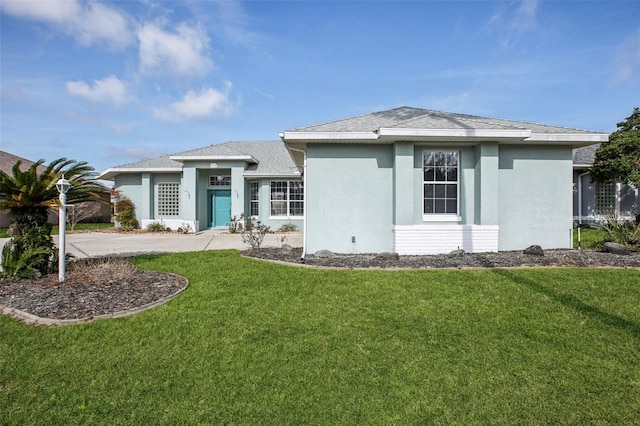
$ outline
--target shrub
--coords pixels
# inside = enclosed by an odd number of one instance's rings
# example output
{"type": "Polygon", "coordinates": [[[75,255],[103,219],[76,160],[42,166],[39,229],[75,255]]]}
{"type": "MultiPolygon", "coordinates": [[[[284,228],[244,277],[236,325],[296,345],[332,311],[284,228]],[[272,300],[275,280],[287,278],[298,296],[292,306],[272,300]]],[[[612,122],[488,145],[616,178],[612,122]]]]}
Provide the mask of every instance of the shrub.
{"type": "Polygon", "coordinates": [[[150,232],[163,232],[167,230],[168,229],[163,223],[158,221],[155,221],[146,226],[146,230],[150,232]]]}
{"type": "Polygon", "coordinates": [[[258,218],[254,218],[248,217],[245,224],[244,229],[241,234],[243,242],[250,245],[252,249],[259,249],[266,233],[270,232],[270,227],[262,223],[258,218]]]}
{"type": "Polygon", "coordinates": [[[135,215],[135,208],[134,203],[125,196],[121,195],[120,193],[116,193],[115,198],[116,198],[115,205],[115,218],[116,222],[120,225],[120,229],[126,231],[130,231],[137,228],[138,224],[135,215]]]}
{"type": "Polygon", "coordinates": [[[602,229],[606,232],[605,241],[615,242],[626,246],[633,250],[640,250],[640,224],[630,221],[619,220],[616,218],[611,216],[607,217],[606,221],[602,229]]]}
{"type": "Polygon", "coordinates": [[[278,232],[293,232],[297,231],[297,227],[296,225],[291,223],[288,223],[283,225],[278,229],[277,233],[278,232]]]}
{"type": "Polygon", "coordinates": [[[181,233],[187,234],[192,232],[193,231],[190,224],[185,222],[183,222],[180,227],[178,227],[177,231],[181,233]]]}
{"type": "Polygon", "coordinates": [[[4,246],[2,253],[2,261],[3,275],[21,278],[33,278],[56,271],[56,260],[58,251],[53,242],[50,235],[51,231],[51,224],[47,224],[37,228],[29,228],[20,235],[14,235],[12,239],[4,246]]]}
{"type": "Polygon", "coordinates": [[[238,217],[234,215],[230,220],[230,224],[229,222],[228,229],[229,233],[233,233],[242,232],[244,229],[244,213],[243,213],[238,217]]]}

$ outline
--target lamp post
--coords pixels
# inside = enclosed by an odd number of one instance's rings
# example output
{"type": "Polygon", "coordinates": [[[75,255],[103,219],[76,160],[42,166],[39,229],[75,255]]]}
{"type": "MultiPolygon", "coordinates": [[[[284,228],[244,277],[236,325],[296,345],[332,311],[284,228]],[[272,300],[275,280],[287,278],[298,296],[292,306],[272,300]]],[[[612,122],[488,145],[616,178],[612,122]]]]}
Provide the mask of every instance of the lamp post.
{"type": "Polygon", "coordinates": [[[66,255],[65,251],[66,245],[65,237],[66,229],[66,194],[70,187],[69,181],[65,179],[63,174],[62,178],[57,181],[56,186],[59,193],[59,200],[60,204],[59,211],[59,282],[64,282],[66,271],[66,255]]]}

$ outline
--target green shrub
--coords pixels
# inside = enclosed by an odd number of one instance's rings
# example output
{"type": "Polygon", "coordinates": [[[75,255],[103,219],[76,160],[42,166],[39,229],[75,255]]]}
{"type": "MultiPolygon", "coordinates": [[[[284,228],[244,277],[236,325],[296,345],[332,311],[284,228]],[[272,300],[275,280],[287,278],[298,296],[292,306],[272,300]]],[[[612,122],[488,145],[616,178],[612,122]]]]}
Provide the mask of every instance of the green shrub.
{"type": "Polygon", "coordinates": [[[125,196],[118,193],[116,195],[115,209],[116,211],[115,218],[116,222],[120,225],[120,229],[126,231],[130,231],[137,228],[138,224],[135,215],[135,208],[134,203],[125,196]]]}
{"type": "Polygon", "coordinates": [[[169,229],[163,223],[158,221],[155,221],[146,226],[146,230],[150,232],[163,232],[169,229]]]}
{"type": "Polygon", "coordinates": [[[293,232],[297,231],[297,227],[295,224],[291,223],[288,223],[283,225],[278,229],[277,233],[278,232],[293,232]]]}
{"type": "Polygon", "coordinates": [[[40,227],[27,229],[20,235],[14,235],[10,241],[4,247],[2,253],[2,261],[3,275],[24,278],[32,278],[55,271],[56,267],[56,260],[58,251],[53,242],[51,235],[51,224],[46,224],[40,227]]]}
{"type": "Polygon", "coordinates": [[[616,219],[615,217],[607,217],[606,222],[602,228],[605,232],[605,241],[615,242],[626,246],[633,250],[640,250],[640,224],[629,220],[625,221],[616,219]]]}

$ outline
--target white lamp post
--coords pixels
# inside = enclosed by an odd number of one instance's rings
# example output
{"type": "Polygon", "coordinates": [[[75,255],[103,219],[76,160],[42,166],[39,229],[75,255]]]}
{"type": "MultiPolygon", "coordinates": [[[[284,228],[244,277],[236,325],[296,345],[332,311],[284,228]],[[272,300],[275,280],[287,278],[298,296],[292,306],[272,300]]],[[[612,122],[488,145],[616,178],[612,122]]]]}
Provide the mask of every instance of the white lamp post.
{"type": "Polygon", "coordinates": [[[62,178],[57,181],[56,186],[59,193],[59,200],[60,204],[59,211],[59,282],[64,282],[66,271],[66,255],[65,251],[66,243],[65,239],[66,227],[66,194],[71,186],[68,180],[65,179],[63,174],[62,178]]]}

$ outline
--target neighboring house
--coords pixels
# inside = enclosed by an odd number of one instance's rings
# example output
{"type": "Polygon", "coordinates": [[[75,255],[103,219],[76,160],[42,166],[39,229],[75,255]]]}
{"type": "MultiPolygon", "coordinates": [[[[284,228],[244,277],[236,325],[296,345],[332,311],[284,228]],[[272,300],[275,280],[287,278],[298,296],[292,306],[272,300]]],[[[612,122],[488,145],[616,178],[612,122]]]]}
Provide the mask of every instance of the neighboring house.
{"type": "Polygon", "coordinates": [[[142,228],[146,228],[150,223],[160,222],[174,230],[186,224],[195,231],[211,228],[227,228],[234,215],[237,219],[242,215],[257,217],[272,229],[277,229],[286,224],[293,224],[302,229],[304,196],[301,174],[295,166],[282,141],[234,141],[111,168],[103,172],[98,178],[115,181],[114,188],[120,191],[134,203],[136,216],[142,228]]]}
{"type": "MultiPolygon", "coordinates": [[[[108,201],[108,195],[105,195],[105,203],[91,201],[77,204],[82,208],[82,213],[83,221],[95,222],[100,221],[109,222],[110,218],[110,207],[108,201]]],[[[32,166],[35,162],[0,150],[0,170],[11,176],[13,167],[18,161],[21,161],[20,170],[25,170],[32,166]]],[[[13,221],[7,211],[2,210],[0,213],[0,228],[8,228],[13,221]]],[[[57,210],[50,209],[48,215],[48,222],[55,225],[59,224],[57,210]]],[[[71,204],[67,211],[70,215],[76,206],[71,204]]],[[[38,166],[38,172],[42,172],[46,169],[45,165],[38,166]]]]}
{"type": "Polygon", "coordinates": [[[375,253],[424,254],[443,253],[460,248],[468,252],[479,252],[522,249],[534,243],[546,248],[568,248],[572,246],[572,149],[608,140],[608,134],[568,128],[405,107],[286,131],[280,134],[281,141],[230,142],[107,169],[99,178],[115,181],[115,187],[135,203],[137,219],[143,227],[156,220],[174,229],[186,222],[195,230],[226,227],[233,216],[244,214],[258,217],[273,229],[291,222],[304,231],[304,254],[326,249],[340,253],[375,253]]]}
{"type": "MultiPolygon", "coordinates": [[[[0,151],[0,170],[1,170],[11,176],[13,167],[18,161],[21,161],[20,170],[25,170],[32,166],[35,162],[12,154],[4,151],[0,151]]],[[[8,211],[4,210],[0,210],[0,228],[8,228],[13,221],[10,216],[8,211]]],[[[50,210],[48,216],[48,222],[52,224],[58,224],[58,217],[55,211],[50,210]]],[[[46,169],[46,166],[40,166],[38,169],[39,173],[46,169]]]]}
{"type": "Polygon", "coordinates": [[[619,183],[597,183],[592,181],[589,174],[589,169],[593,163],[599,144],[575,149],[573,153],[573,171],[574,193],[573,201],[574,224],[589,224],[603,222],[609,215],[621,219],[634,219],[640,212],[640,197],[639,190],[631,185],[619,183]]]}
{"type": "Polygon", "coordinates": [[[304,170],[305,206],[305,249],[309,254],[321,249],[344,253],[395,252],[402,254],[420,254],[443,253],[460,248],[468,252],[478,252],[522,249],[534,243],[546,248],[570,248],[572,244],[572,149],[608,140],[608,134],[568,128],[404,107],[286,131],[281,134],[300,170],[304,170]]]}

